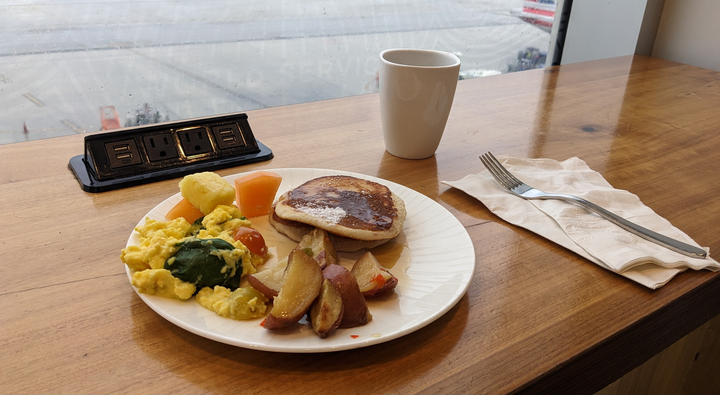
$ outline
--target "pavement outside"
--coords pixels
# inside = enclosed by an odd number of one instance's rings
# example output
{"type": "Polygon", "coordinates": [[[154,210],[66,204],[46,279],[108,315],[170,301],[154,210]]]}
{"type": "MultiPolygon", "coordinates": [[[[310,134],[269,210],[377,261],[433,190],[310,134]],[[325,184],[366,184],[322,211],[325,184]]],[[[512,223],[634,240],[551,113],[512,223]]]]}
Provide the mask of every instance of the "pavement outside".
{"type": "Polygon", "coordinates": [[[21,1],[0,5],[0,144],[102,130],[101,106],[114,106],[121,126],[137,123],[138,115],[146,112],[157,121],[174,120],[229,113],[377,92],[378,53],[386,48],[402,47],[436,49],[456,53],[462,60],[461,72],[471,77],[508,71],[520,51],[532,46],[547,52],[549,34],[510,15],[511,10],[522,6],[522,0],[398,1],[254,1],[91,1],[21,1]]]}

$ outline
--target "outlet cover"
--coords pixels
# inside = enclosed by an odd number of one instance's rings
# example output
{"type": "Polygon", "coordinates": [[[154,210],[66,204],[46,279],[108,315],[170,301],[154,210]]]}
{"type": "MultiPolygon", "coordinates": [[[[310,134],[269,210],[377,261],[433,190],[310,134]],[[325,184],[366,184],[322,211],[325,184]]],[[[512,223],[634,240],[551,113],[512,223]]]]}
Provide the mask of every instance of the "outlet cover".
{"type": "Polygon", "coordinates": [[[210,153],[213,149],[212,144],[210,140],[205,126],[199,126],[176,131],[184,154],[188,157],[210,153]]]}
{"type": "Polygon", "coordinates": [[[235,122],[223,125],[218,125],[211,128],[219,149],[229,149],[245,145],[242,133],[235,122]]]}
{"type": "Polygon", "coordinates": [[[260,142],[256,140],[244,112],[224,115],[120,129],[115,131],[86,135],[84,141],[85,145],[84,154],[71,158],[69,167],[84,190],[88,192],[100,192],[179,177],[195,172],[208,171],[267,160],[273,157],[272,151],[260,142]],[[233,144],[232,139],[222,140],[220,135],[214,130],[223,131],[230,128],[233,135],[241,144],[233,144]]]}
{"type": "Polygon", "coordinates": [[[134,139],[125,139],[127,140],[114,141],[105,143],[105,151],[106,151],[110,167],[114,169],[130,166],[142,163],[142,160],[139,153],[137,144],[134,139]]]}
{"type": "Polygon", "coordinates": [[[147,154],[148,160],[154,162],[178,158],[179,154],[172,134],[168,132],[162,132],[164,133],[152,134],[143,136],[143,145],[147,154]]]}

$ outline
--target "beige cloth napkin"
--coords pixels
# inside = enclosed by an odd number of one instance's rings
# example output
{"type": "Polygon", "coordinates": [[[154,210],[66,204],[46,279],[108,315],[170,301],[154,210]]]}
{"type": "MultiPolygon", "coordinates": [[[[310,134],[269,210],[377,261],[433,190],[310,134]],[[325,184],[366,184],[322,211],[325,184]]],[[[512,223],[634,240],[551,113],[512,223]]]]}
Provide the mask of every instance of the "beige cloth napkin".
{"type": "MultiPolygon", "coordinates": [[[[557,200],[526,200],[510,194],[499,185],[488,171],[472,174],[457,181],[441,181],[446,184],[461,190],[478,199],[495,214],[506,221],[534,232],[572,251],[605,268],[653,289],[661,287],[677,274],[689,268],[696,269],[720,270],[720,264],[709,257],[704,259],[688,257],[655,244],[626,231],[614,224],[578,206],[557,200]]],[[[642,226],[692,245],[698,245],[691,238],[642,203],[637,196],[626,191],[614,189],[600,174],[590,169],[585,162],[575,157],[560,162],[549,159],[531,159],[512,156],[497,156],[498,160],[520,180],[542,191],[569,194],[581,197],[642,226]]]]}

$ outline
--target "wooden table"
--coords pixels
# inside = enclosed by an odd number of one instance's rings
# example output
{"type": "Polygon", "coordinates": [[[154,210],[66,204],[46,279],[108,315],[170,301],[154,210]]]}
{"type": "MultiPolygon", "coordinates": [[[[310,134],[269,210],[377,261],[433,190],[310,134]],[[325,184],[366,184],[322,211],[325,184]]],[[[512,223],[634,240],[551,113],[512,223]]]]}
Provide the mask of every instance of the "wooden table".
{"type": "Polygon", "coordinates": [[[0,393],[399,393],[505,393],[509,392],[590,393],[601,389],[720,312],[720,274],[707,271],[683,273],[655,292],[607,271],[538,236],[500,220],[476,200],[439,182],[483,170],[477,156],[483,152],[563,159],[578,155],[616,187],[636,193],[644,203],[712,251],[720,251],[717,222],[720,215],[718,164],[720,160],[720,73],[637,55],[458,82],[455,102],[441,147],[433,158],[417,161],[400,160],[383,151],[377,94],[247,112],[256,137],[275,151],[272,161],[217,171],[223,175],[259,169],[291,167],[332,168],[376,176],[405,185],[437,201],[460,220],[472,238],[476,252],[476,272],[468,292],[451,311],[427,327],[399,339],[368,348],[325,354],[280,354],[233,347],[202,338],[173,325],[148,308],[131,288],[119,255],[138,220],[154,206],[177,191],[177,179],[98,194],[83,193],[67,166],[69,158],[82,152],[82,135],[0,146],[0,192],[2,227],[0,278],[0,393]]]}

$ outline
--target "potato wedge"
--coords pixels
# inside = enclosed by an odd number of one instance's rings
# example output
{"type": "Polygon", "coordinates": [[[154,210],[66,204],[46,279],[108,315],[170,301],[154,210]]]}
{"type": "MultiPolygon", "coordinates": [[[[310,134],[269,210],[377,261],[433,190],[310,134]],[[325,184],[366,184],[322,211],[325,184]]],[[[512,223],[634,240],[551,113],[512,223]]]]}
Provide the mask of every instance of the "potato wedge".
{"type": "Polygon", "coordinates": [[[296,248],[302,250],[312,257],[317,261],[321,268],[324,268],[328,265],[338,263],[338,256],[333,244],[330,240],[327,232],[319,228],[315,228],[303,237],[296,248]]]}
{"type": "Polygon", "coordinates": [[[349,270],[338,264],[333,264],[326,267],[322,272],[323,276],[332,282],[340,293],[343,305],[343,316],[339,328],[350,328],[365,325],[371,318],[366,302],[360,291],[356,280],[349,270]]]}
{"type": "Polygon", "coordinates": [[[397,286],[398,282],[397,278],[390,273],[387,269],[382,266],[371,252],[366,252],[356,261],[352,267],[351,272],[355,277],[358,283],[360,291],[364,296],[369,297],[380,295],[392,291],[397,286]]]}
{"type": "Polygon", "coordinates": [[[308,310],[319,294],[322,286],[323,278],[322,271],[315,260],[300,250],[293,250],[288,257],[288,264],[284,276],[281,288],[274,300],[272,309],[262,325],[268,329],[276,329],[286,327],[300,320],[308,310]]]}
{"type": "Polygon", "coordinates": [[[317,298],[310,311],[310,322],[313,329],[320,338],[325,338],[337,328],[341,323],[344,310],[342,302],[342,298],[339,292],[333,283],[329,279],[324,279],[319,297],[317,298]]]}
{"type": "Polygon", "coordinates": [[[286,257],[281,260],[271,267],[254,274],[248,275],[248,283],[254,288],[260,292],[266,297],[271,300],[277,296],[282,286],[284,274],[288,264],[288,257],[286,257]]]}

